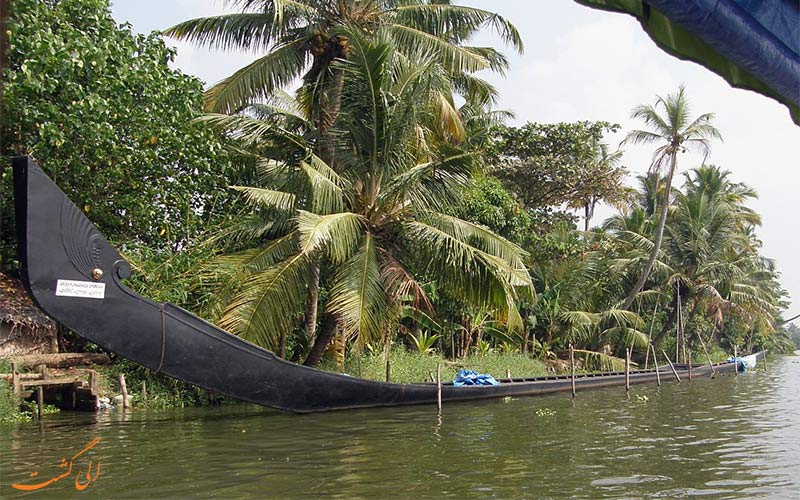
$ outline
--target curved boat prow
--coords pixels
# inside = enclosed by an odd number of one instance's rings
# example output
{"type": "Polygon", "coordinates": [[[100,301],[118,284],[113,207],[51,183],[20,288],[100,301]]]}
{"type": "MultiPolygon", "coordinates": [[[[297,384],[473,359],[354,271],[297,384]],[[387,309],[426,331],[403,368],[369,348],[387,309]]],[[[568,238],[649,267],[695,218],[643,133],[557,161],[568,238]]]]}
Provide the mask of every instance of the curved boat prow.
{"type": "Polygon", "coordinates": [[[383,384],[321,371],[286,362],[272,353],[231,334],[171,304],[153,302],[129,290],[121,281],[130,275],[130,266],[85,216],[30,158],[15,158],[13,162],[19,257],[21,264],[21,278],[32,298],[47,314],[85,338],[108,350],[130,359],[150,369],[231,397],[279,409],[302,412],[373,406],[433,402],[435,398],[426,386],[383,384]]]}

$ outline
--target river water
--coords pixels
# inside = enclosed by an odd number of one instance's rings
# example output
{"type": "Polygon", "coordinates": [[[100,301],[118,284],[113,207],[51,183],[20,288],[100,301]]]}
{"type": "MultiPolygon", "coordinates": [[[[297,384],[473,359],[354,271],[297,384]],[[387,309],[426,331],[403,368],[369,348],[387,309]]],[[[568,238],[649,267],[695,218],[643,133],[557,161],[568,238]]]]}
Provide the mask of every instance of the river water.
{"type": "Polygon", "coordinates": [[[574,402],[566,395],[446,405],[440,420],[432,406],[338,412],[312,415],[288,415],[247,405],[163,411],[139,410],[96,414],[67,413],[47,416],[41,426],[34,422],[0,427],[0,498],[162,499],[225,498],[504,498],[800,498],[800,356],[771,357],[767,371],[657,386],[634,386],[629,401],[622,387],[579,393],[574,402]],[[40,485],[61,474],[61,478],[35,491],[19,491],[10,484],[40,485]]]}

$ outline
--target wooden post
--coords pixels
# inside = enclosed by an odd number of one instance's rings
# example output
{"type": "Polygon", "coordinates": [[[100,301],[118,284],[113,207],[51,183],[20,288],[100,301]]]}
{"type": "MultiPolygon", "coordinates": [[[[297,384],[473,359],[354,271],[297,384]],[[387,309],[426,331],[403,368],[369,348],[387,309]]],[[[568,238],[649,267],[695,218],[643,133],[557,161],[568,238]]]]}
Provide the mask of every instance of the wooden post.
{"type": "Polygon", "coordinates": [[[735,375],[738,376],[739,367],[738,354],[737,352],[738,350],[736,346],[734,346],[734,357],[735,371],[735,375]]]}
{"type": "Polygon", "coordinates": [[[146,381],[144,380],[142,381],[141,392],[141,398],[143,403],[146,403],[148,398],[147,396],[147,392],[146,381]]]}
{"type": "Polygon", "coordinates": [[[625,372],[625,378],[626,392],[629,396],[630,388],[630,360],[631,358],[630,349],[626,348],[625,372]]]}
{"type": "Polygon", "coordinates": [[[506,372],[506,377],[509,381],[509,382],[513,381],[510,379],[512,378],[510,369],[507,369],[506,372]]]}
{"type": "Polygon", "coordinates": [[[119,373],[119,384],[122,397],[123,401],[123,408],[128,408],[128,396],[124,373],[119,373]]]}
{"type": "MultiPolygon", "coordinates": [[[[648,345],[651,346],[652,344],[652,335],[654,327],[655,319],[659,306],[659,302],[656,302],[653,313],[650,330],[648,337],[648,345]]],[[[650,349],[646,349],[646,356],[644,369],[647,370],[649,365],[649,361],[650,349]]]]}
{"type": "Polygon", "coordinates": [[[390,383],[390,359],[387,353],[386,364],[385,376],[387,384],[389,381],[390,383]]]}
{"type": "Polygon", "coordinates": [[[574,349],[572,344],[570,342],[569,347],[570,353],[571,375],[571,384],[572,398],[574,399],[576,395],[576,371],[574,357],[574,349]]]}
{"type": "Polygon", "coordinates": [[[12,378],[12,393],[14,397],[16,403],[18,403],[18,399],[21,393],[20,378],[16,362],[11,362],[12,378]]]}
{"type": "Polygon", "coordinates": [[[677,381],[677,382],[681,382],[681,380],[672,362],[664,350],[662,350],[662,353],[665,357],[677,381]]]}
{"type": "Polygon", "coordinates": [[[705,354],[710,368],[712,373],[712,377],[716,375],[716,371],[712,361],[708,352],[704,341],[703,340],[702,335],[698,334],[698,338],[700,339],[701,345],[703,349],[705,354]]]}
{"type": "Polygon", "coordinates": [[[38,420],[41,422],[43,415],[43,388],[41,384],[37,388],[37,412],[38,420]]]}
{"type": "Polygon", "coordinates": [[[767,363],[767,350],[764,350],[764,354],[763,358],[764,364],[764,369],[766,372],[768,368],[767,363]]]}
{"type": "Polygon", "coordinates": [[[653,358],[653,362],[655,367],[658,387],[662,386],[661,385],[660,373],[656,355],[654,348],[651,343],[650,348],[652,350],[653,358]]]}
{"type": "MultiPolygon", "coordinates": [[[[37,412],[38,420],[41,421],[43,414],[43,386],[39,385],[37,388],[37,412]]],[[[37,367],[42,381],[47,379],[47,366],[42,364],[37,367]]]]}
{"type": "Polygon", "coordinates": [[[439,415],[441,415],[442,405],[442,397],[441,374],[441,365],[437,364],[436,378],[437,388],[437,408],[439,415]]]}

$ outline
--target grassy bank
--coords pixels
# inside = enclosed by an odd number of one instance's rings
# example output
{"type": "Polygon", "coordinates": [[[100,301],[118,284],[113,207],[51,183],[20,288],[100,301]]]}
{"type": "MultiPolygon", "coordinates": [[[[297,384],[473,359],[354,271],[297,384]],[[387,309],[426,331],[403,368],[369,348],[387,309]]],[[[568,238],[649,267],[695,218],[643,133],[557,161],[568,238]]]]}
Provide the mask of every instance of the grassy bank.
{"type": "MultiPolygon", "coordinates": [[[[490,374],[497,378],[504,378],[508,369],[514,377],[532,377],[546,374],[545,366],[539,361],[522,354],[511,354],[489,353],[482,355],[473,355],[453,362],[438,355],[425,355],[396,348],[390,353],[390,378],[393,383],[408,383],[430,381],[431,375],[436,373],[437,364],[441,365],[443,382],[452,380],[459,369],[468,369],[490,374]]],[[[346,361],[343,372],[356,377],[379,381],[384,381],[386,376],[386,364],[383,354],[350,355],[346,361]]],[[[334,372],[341,372],[333,361],[326,360],[320,368],[334,372]]]]}

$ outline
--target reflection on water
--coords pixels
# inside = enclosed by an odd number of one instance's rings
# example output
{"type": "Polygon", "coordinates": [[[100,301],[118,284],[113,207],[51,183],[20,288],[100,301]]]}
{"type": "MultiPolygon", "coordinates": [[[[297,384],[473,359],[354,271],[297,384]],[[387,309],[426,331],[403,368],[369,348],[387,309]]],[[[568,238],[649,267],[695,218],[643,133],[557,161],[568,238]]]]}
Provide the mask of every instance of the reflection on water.
{"type": "Polygon", "coordinates": [[[99,436],[92,458],[103,463],[97,482],[78,494],[84,498],[376,498],[734,498],[755,497],[800,498],[800,357],[771,358],[768,372],[656,386],[635,386],[630,401],[620,387],[579,394],[574,402],[565,395],[449,405],[439,423],[434,406],[340,412],[301,416],[284,414],[250,406],[102,414],[66,414],[49,416],[41,427],[34,423],[0,428],[0,498],[71,498],[78,495],[70,478],[31,493],[11,489],[9,484],[25,482],[31,470],[48,470],[99,436]],[[537,416],[537,409],[554,409],[554,415],[537,416]]]}

